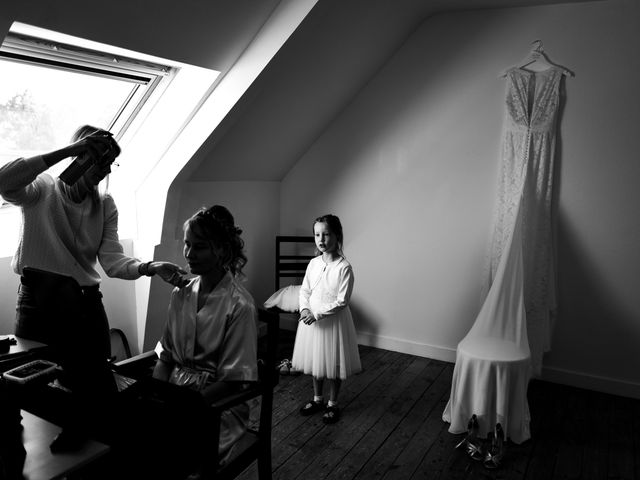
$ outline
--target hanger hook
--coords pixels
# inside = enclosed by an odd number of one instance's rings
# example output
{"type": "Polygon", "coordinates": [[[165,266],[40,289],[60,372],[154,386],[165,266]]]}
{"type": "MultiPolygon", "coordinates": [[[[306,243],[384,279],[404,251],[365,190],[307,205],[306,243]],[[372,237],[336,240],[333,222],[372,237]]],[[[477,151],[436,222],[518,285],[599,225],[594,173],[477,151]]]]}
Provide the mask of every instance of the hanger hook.
{"type": "Polygon", "coordinates": [[[532,42],[532,46],[533,45],[532,51],[539,53],[543,53],[543,43],[541,40],[537,39],[532,42]]]}

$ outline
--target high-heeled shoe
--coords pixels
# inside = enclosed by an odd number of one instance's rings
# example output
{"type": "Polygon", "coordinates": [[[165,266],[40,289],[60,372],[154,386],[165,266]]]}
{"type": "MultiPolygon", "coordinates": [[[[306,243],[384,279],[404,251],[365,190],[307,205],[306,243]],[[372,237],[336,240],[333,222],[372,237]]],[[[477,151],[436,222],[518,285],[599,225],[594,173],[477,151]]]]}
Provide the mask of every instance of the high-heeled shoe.
{"type": "Polygon", "coordinates": [[[464,448],[470,457],[475,460],[482,460],[483,457],[481,445],[477,437],[479,429],[479,425],[475,414],[473,414],[469,420],[467,426],[467,435],[463,440],[456,445],[456,449],[464,448]]]}
{"type": "Polygon", "coordinates": [[[489,469],[495,469],[501,466],[504,453],[504,432],[500,423],[497,423],[495,427],[495,432],[490,432],[488,438],[491,440],[483,461],[484,466],[489,469]]]}
{"type": "Polygon", "coordinates": [[[470,438],[472,437],[473,433],[473,428],[474,420],[476,420],[476,418],[475,413],[469,420],[467,424],[467,435],[454,447],[457,449],[465,448],[466,450],[466,447],[470,438]]]}

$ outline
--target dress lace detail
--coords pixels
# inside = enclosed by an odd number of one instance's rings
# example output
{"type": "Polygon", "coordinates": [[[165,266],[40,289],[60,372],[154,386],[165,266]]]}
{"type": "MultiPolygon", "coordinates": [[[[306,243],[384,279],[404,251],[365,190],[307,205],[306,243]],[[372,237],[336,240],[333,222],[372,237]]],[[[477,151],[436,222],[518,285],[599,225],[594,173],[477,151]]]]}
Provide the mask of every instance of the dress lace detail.
{"type": "Polygon", "coordinates": [[[488,265],[484,293],[488,292],[494,279],[499,262],[514,226],[517,209],[521,196],[523,201],[522,245],[524,272],[524,296],[528,335],[532,359],[533,373],[540,374],[543,353],[549,350],[552,320],[556,307],[554,258],[551,223],[551,206],[558,107],[560,103],[560,86],[562,70],[554,68],[541,72],[532,72],[515,68],[507,71],[507,88],[498,185],[498,195],[494,212],[492,241],[488,258],[488,265]]]}

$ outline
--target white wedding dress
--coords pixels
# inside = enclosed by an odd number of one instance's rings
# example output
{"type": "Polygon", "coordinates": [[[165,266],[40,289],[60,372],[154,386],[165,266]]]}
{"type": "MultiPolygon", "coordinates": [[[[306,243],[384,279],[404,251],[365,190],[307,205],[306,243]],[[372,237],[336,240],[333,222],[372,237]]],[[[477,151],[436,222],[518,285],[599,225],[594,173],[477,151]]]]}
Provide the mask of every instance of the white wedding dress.
{"type": "Polygon", "coordinates": [[[550,349],[552,321],[556,306],[555,263],[552,238],[551,211],[558,111],[560,104],[560,86],[564,71],[560,68],[553,67],[541,72],[532,72],[518,68],[507,70],[507,92],[501,156],[498,198],[495,211],[493,240],[490,253],[490,271],[487,281],[487,286],[492,284],[509,234],[515,223],[514,213],[522,195],[522,243],[524,274],[524,296],[529,344],[531,351],[533,373],[537,375],[541,372],[543,353],[550,349]]]}
{"type": "Polygon", "coordinates": [[[490,251],[485,301],[470,331],[458,345],[450,398],[443,414],[443,420],[450,423],[450,433],[466,432],[468,419],[474,413],[478,418],[481,436],[485,436],[500,422],[507,437],[518,444],[530,438],[527,387],[532,373],[540,373],[543,352],[549,350],[552,317],[555,306],[555,275],[551,225],[551,205],[557,118],[562,70],[553,67],[542,72],[531,72],[517,68],[508,70],[505,121],[503,134],[498,198],[495,211],[493,238],[490,251]]]}

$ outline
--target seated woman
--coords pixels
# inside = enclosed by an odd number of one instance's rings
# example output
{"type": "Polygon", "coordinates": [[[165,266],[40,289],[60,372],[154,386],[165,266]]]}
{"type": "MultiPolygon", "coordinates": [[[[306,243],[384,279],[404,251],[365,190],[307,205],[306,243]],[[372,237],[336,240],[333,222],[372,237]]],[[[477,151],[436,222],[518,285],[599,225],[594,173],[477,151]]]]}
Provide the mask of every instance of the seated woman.
{"type": "MultiPolygon", "coordinates": [[[[241,388],[242,382],[257,380],[257,347],[256,308],[252,296],[239,281],[241,271],[247,260],[243,252],[243,241],[240,236],[241,230],[235,226],[233,216],[225,207],[216,205],[199,211],[184,223],[184,255],[191,273],[198,275],[184,287],[173,290],[169,307],[169,315],[159,347],[159,357],[152,376],[175,384],[188,386],[202,392],[208,398],[214,398],[241,388]]],[[[220,458],[224,459],[235,443],[245,432],[249,417],[249,406],[244,404],[223,413],[221,421],[219,449],[220,458]]]]}

